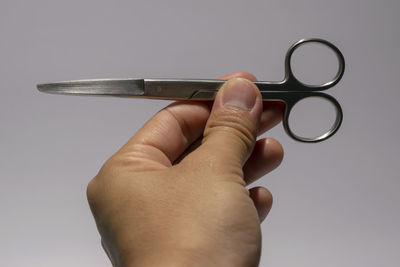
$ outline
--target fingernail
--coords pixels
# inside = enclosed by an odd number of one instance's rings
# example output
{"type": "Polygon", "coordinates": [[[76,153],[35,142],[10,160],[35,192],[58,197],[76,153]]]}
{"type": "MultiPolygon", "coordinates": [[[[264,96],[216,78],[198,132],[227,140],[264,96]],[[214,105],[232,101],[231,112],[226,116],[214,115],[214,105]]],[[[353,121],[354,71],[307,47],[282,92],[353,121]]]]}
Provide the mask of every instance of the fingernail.
{"type": "Polygon", "coordinates": [[[248,80],[241,78],[236,78],[230,80],[224,85],[222,99],[223,105],[230,106],[238,108],[249,111],[253,108],[256,102],[257,94],[254,88],[253,83],[248,80]]]}

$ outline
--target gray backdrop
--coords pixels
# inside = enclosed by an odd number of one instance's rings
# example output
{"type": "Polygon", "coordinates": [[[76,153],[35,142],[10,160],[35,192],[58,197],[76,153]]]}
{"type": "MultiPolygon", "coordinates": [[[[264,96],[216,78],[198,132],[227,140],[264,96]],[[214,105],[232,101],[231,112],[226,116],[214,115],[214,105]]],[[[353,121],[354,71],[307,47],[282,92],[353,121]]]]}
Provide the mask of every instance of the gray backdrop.
{"type": "Polygon", "coordinates": [[[263,253],[260,266],[332,266],[393,267],[399,264],[400,233],[398,156],[400,131],[399,118],[400,20],[400,0],[329,0],[219,1],[215,0],[189,1],[107,1],[103,0],[35,1],[1,0],[0,5],[0,232],[0,266],[111,266],[100,246],[98,235],[86,201],[85,191],[88,181],[96,174],[102,163],[124,143],[143,123],[169,102],[147,100],[45,95],[36,91],[35,84],[42,82],[87,78],[156,77],[211,78],[231,72],[245,70],[253,73],[261,80],[280,80],[283,76],[283,61],[286,50],[293,42],[306,37],[320,37],[334,42],[345,55],[347,67],[342,81],[328,92],[336,97],[343,106],[345,118],[342,128],[331,140],[317,144],[302,144],[289,139],[280,126],[267,134],[281,141],[286,153],[281,167],[258,182],[270,188],[274,196],[274,206],[268,218],[263,224],[263,253]]]}

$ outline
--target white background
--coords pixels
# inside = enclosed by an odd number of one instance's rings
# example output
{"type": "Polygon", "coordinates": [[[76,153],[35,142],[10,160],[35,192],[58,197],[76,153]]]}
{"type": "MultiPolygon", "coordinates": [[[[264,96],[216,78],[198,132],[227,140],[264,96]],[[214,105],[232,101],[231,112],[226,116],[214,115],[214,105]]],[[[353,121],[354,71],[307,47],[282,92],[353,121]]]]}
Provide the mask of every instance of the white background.
{"type": "Polygon", "coordinates": [[[91,97],[72,97],[41,94],[34,88],[37,83],[73,79],[139,77],[212,78],[235,71],[250,71],[261,80],[280,80],[283,76],[284,53],[293,42],[305,37],[320,37],[335,43],[346,57],[346,71],[342,81],[328,92],[337,98],[344,110],[343,126],[333,138],[318,144],[302,144],[289,139],[280,126],[267,134],[280,140],[285,149],[285,158],[280,168],[265,177],[258,183],[267,186],[274,194],[274,206],[263,226],[263,253],[260,266],[285,267],[289,266],[394,267],[400,263],[399,205],[400,201],[399,157],[400,141],[399,110],[400,92],[398,86],[400,63],[400,2],[396,0],[328,0],[220,1],[215,0],[189,1],[108,1],[102,0],[36,1],[0,0],[0,265],[9,267],[24,266],[111,266],[104,253],[85,196],[86,185],[108,157],[112,154],[152,115],[168,103],[163,101],[91,97]]]}

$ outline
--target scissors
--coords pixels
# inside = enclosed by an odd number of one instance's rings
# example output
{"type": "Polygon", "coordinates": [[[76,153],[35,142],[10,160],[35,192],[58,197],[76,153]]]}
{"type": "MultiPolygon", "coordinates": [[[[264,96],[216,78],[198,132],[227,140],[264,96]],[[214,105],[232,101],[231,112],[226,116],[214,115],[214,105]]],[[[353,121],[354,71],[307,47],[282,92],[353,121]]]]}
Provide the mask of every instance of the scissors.
{"type": "MultiPolygon", "coordinates": [[[[298,141],[305,142],[319,142],[325,140],[335,134],[340,127],[343,117],[343,113],[340,105],[336,99],[329,95],[321,92],[337,84],[343,76],[345,66],[344,57],[338,48],[328,41],[321,39],[314,38],[312,39],[302,39],[291,46],[288,51],[285,58],[285,75],[283,80],[278,82],[260,81],[253,82],[259,89],[262,95],[263,101],[280,101],[285,104],[285,108],[283,118],[283,126],[287,134],[292,138],[298,141]],[[319,43],[333,50],[337,57],[338,61],[338,70],[333,79],[325,83],[318,85],[311,85],[303,83],[297,79],[293,73],[291,65],[291,58],[295,50],[302,45],[308,43],[319,43]],[[289,124],[289,117],[295,104],[308,97],[316,97],[325,99],[333,105],[335,109],[336,115],[335,121],[329,130],[319,136],[311,137],[300,136],[293,132],[289,124]]],[[[42,92],[60,94],[87,95],[97,95],[144,98],[175,100],[191,100],[198,101],[200,100],[209,101],[214,99],[216,93],[226,80],[206,79],[93,79],[91,80],[80,80],[50,83],[37,85],[38,90],[42,92]]]]}

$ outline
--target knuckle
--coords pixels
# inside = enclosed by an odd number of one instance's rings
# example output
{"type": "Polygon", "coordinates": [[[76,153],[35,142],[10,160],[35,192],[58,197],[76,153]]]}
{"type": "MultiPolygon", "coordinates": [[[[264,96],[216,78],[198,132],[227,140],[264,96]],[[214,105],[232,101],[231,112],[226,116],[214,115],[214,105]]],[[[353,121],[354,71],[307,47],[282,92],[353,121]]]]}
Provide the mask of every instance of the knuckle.
{"type": "Polygon", "coordinates": [[[96,179],[103,180],[112,179],[112,177],[116,174],[118,169],[122,167],[120,166],[124,163],[115,155],[114,155],[108,159],[103,165],[99,171],[99,172],[96,177],[96,179]]]}
{"type": "Polygon", "coordinates": [[[96,205],[96,201],[98,193],[96,177],[95,176],[88,184],[86,190],[86,194],[88,202],[91,208],[95,207],[96,205]]]}
{"type": "Polygon", "coordinates": [[[214,132],[223,132],[229,135],[232,135],[235,140],[248,151],[252,151],[255,141],[256,127],[249,117],[244,114],[238,110],[229,110],[228,112],[224,110],[215,115],[217,116],[208,122],[209,123],[204,133],[204,138],[206,138],[214,132]]]}
{"type": "Polygon", "coordinates": [[[284,156],[284,150],[280,142],[273,138],[268,138],[268,140],[267,140],[269,144],[271,157],[275,159],[275,164],[274,164],[276,167],[280,165],[280,164],[283,160],[284,156]]]}
{"type": "Polygon", "coordinates": [[[105,187],[110,188],[113,186],[113,176],[115,176],[116,168],[116,163],[113,155],[112,157],[105,162],[96,176],[90,180],[86,188],[86,194],[88,202],[93,211],[97,205],[98,206],[102,197],[104,197],[108,190],[104,190],[105,187]]]}

